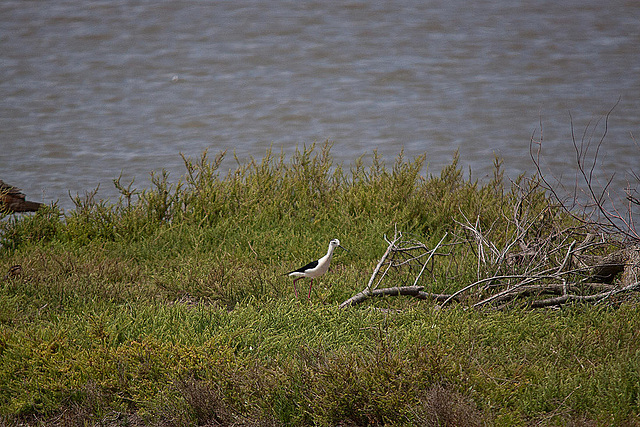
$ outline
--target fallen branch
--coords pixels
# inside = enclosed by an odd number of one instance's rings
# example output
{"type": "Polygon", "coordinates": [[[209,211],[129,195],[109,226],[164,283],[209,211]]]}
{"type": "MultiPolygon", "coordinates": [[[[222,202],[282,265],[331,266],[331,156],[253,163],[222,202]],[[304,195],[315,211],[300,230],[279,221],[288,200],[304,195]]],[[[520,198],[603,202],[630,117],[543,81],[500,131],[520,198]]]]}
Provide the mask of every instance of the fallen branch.
{"type": "Polygon", "coordinates": [[[422,300],[431,299],[438,301],[443,301],[451,296],[450,295],[442,294],[438,294],[423,292],[424,286],[399,286],[401,287],[396,287],[377,289],[368,292],[364,291],[357,294],[345,301],[339,307],[343,308],[361,303],[370,297],[393,296],[411,296],[422,300]]]}
{"type": "Polygon", "coordinates": [[[527,297],[538,296],[546,294],[553,294],[566,296],[570,292],[579,292],[592,291],[609,292],[617,288],[613,285],[597,283],[568,284],[564,283],[551,283],[553,284],[531,285],[526,285],[516,289],[512,289],[498,297],[495,298],[491,301],[498,303],[512,301],[518,298],[527,297]]]}
{"type": "Polygon", "coordinates": [[[640,281],[627,286],[609,291],[591,295],[584,295],[586,296],[569,294],[543,300],[533,301],[530,307],[537,308],[561,305],[572,301],[579,302],[600,302],[615,295],[640,289],[640,281]]]}

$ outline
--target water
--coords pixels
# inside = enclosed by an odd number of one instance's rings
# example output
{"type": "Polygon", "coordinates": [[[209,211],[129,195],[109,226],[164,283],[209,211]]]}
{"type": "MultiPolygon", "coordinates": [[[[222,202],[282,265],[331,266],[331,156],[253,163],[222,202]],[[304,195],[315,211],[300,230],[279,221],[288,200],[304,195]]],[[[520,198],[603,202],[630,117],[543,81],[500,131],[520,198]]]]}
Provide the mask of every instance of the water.
{"type": "Polygon", "coordinates": [[[68,194],[83,193],[100,185],[99,197],[115,197],[112,178],[134,179],[139,189],[148,186],[150,170],[167,169],[175,181],[185,172],[179,153],[197,158],[206,148],[213,154],[226,149],[229,154],[223,167],[234,168],[233,151],[240,159],[261,158],[270,146],[291,155],[297,145],[332,140],[334,161],[347,164],[377,148],[390,164],[402,147],[409,158],[426,152],[430,172],[437,173],[459,147],[463,166],[479,178],[491,174],[494,154],[504,158],[509,177],[534,170],[528,151],[532,134],[539,141],[542,123],[544,167],[556,175],[574,176],[575,154],[571,140],[571,114],[577,142],[592,140],[592,150],[604,132],[604,115],[621,99],[611,114],[596,173],[602,180],[615,171],[614,186],[622,189],[633,172],[639,173],[640,149],[632,135],[640,135],[640,2],[633,0],[506,1],[273,1],[269,0],[221,1],[21,1],[0,2],[0,179],[22,188],[33,199],[73,207],[68,194]]]}

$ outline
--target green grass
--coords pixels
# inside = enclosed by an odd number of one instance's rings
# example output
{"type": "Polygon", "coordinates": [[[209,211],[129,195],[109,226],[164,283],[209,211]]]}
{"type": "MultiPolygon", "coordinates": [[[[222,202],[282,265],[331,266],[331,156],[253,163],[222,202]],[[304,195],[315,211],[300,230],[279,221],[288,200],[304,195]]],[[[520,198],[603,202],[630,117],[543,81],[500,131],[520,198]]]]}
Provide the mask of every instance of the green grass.
{"type": "MultiPolygon", "coordinates": [[[[382,235],[391,235],[396,227],[435,246],[445,232],[458,233],[455,219],[476,218],[508,235],[510,229],[504,214],[513,210],[516,188],[505,188],[497,161],[495,178],[485,183],[466,180],[457,165],[457,158],[437,176],[421,174],[425,157],[407,160],[400,155],[389,169],[376,154],[351,165],[333,165],[329,145],[305,148],[288,160],[269,151],[263,160],[242,164],[222,178],[217,171],[223,156],[185,159],[185,177],[172,182],[164,172],[154,175],[152,188],[139,191],[116,180],[123,197],[113,204],[88,197],[63,216],[55,205],[30,216],[4,218],[1,224],[0,274],[19,263],[23,272],[3,278],[0,288],[0,421],[8,425],[324,425],[640,425],[640,310],[630,302],[611,306],[566,306],[558,310],[476,311],[457,304],[439,311],[433,302],[390,297],[343,310],[337,305],[363,288],[386,245],[382,235]],[[330,238],[338,238],[351,252],[335,252],[331,272],[316,282],[310,302],[294,299],[291,279],[282,274],[324,253],[330,238]]],[[[475,261],[464,265],[438,264],[422,283],[437,291],[452,291],[475,274],[475,261]]],[[[535,190],[526,201],[532,213],[552,208],[545,194],[535,190]]]]}

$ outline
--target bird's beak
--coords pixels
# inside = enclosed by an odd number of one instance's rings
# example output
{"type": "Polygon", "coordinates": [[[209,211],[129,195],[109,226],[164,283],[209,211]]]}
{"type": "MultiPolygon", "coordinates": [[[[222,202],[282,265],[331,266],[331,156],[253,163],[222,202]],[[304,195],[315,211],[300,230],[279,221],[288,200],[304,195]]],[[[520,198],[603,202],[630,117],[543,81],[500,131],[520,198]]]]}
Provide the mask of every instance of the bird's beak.
{"type": "Polygon", "coordinates": [[[340,245],[337,245],[345,251],[349,252],[347,249],[340,245]]]}

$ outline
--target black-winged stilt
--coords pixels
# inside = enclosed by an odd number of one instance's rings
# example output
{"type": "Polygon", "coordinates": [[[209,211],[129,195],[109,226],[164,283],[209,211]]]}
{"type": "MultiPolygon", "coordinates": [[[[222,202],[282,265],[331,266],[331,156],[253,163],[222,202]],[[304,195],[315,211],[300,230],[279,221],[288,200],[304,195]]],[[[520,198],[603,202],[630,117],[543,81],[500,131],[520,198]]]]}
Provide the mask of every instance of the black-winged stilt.
{"type": "Polygon", "coordinates": [[[334,239],[329,242],[329,247],[326,255],[319,259],[311,262],[304,266],[296,270],[284,274],[297,278],[293,281],[296,298],[298,297],[296,282],[301,279],[306,277],[311,278],[311,283],[309,289],[308,299],[310,299],[311,290],[313,283],[313,278],[317,277],[327,272],[332,258],[333,253],[336,247],[339,247],[346,251],[346,249],[340,245],[340,241],[338,239],[334,239]]]}

